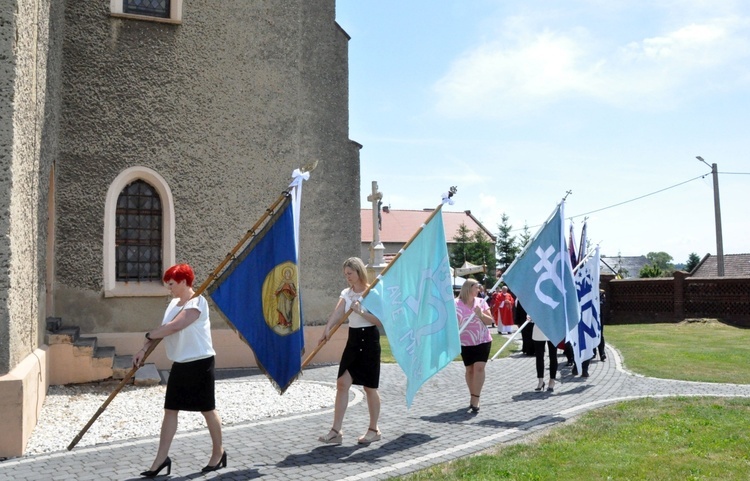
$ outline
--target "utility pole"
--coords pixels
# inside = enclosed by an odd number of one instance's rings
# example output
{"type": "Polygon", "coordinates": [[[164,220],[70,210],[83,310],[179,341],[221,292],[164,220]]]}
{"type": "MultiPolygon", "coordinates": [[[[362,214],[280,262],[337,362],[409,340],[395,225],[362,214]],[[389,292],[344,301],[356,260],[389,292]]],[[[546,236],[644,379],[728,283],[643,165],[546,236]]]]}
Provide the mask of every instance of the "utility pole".
{"type": "Polygon", "coordinates": [[[717,164],[713,162],[710,166],[701,156],[696,156],[697,159],[711,168],[713,179],[714,205],[715,215],[716,240],[717,248],[717,273],[719,277],[724,277],[724,264],[723,245],[721,219],[720,206],[718,175],[717,164]]]}

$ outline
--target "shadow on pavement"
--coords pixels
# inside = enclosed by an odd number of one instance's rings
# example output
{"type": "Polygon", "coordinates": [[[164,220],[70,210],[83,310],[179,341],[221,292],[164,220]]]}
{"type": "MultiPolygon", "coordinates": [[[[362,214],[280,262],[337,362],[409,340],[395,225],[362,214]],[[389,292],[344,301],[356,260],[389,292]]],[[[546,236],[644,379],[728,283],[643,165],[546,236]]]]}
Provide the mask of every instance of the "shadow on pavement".
{"type": "Polygon", "coordinates": [[[385,442],[376,442],[369,445],[322,445],[307,453],[290,454],[283,460],[275,465],[278,467],[295,467],[308,464],[322,464],[352,462],[373,462],[395,452],[399,452],[431,441],[433,437],[425,434],[417,433],[406,433],[393,440],[385,442]]]}
{"type": "Polygon", "coordinates": [[[436,423],[442,423],[459,424],[475,418],[479,415],[477,414],[471,413],[467,405],[467,407],[457,409],[453,411],[445,412],[430,416],[420,416],[420,419],[424,421],[436,423]]]}

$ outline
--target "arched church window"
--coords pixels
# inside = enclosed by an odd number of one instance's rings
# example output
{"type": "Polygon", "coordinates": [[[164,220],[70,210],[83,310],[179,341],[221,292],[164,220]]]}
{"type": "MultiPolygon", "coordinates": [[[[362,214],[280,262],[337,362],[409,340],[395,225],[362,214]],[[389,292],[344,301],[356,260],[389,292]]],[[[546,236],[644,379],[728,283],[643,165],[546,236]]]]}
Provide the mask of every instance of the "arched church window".
{"type": "Polygon", "coordinates": [[[158,172],[143,166],[132,166],[119,173],[108,188],[104,209],[103,256],[103,288],[105,297],[163,296],[169,294],[161,280],[162,271],[175,263],[175,219],[174,200],[168,184],[158,172]]]}
{"type": "Polygon", "coordinates": [[[118,196],[116,211],[116,281],[133,281],[160,280],[163,271],[162,258],[162,204],[158,193],[151,185],[139,178],[127,185],[118,196]]]}

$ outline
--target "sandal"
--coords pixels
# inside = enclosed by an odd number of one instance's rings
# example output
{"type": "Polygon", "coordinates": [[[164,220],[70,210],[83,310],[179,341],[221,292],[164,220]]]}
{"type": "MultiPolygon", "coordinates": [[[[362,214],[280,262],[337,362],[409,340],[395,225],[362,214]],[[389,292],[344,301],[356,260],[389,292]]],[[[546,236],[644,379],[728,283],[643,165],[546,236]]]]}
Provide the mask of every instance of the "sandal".
{"type": "Polygon", "coordinates": [[[369,428],[368,426],[368,430],[364,436],[358,438],[358,444],[369,444],[373,442],[381,440],[381,432],[377,429],[369,428]]]}
{"type": "Polygon", "coordinates": [[[320,436],[318,439],[320,442],[328,444],[341,444],[343,439],[343,432],[335,429],[331,428],[328,434],[324,436],[320,436]]]}
{"type": "MultiPolygon", "coordinates": [[[[479,406],[474,406],[474,405],[470,403],[469,409],[470,407],[471,412],[475,414],[479,412],[480,409],[479,406]]],[[[471,394],[471,397],[475,397],[478,399],[481,397],[478,395],[471,394]]]]}

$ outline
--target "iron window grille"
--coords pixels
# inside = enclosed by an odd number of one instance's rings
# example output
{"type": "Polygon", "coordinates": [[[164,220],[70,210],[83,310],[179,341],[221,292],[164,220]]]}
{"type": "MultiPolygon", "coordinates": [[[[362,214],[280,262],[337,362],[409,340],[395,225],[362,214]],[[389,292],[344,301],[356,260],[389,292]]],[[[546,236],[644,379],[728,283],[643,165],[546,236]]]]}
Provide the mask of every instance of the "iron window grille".
{"type": "Polygon", "coordinates": [[[163,18],[170,18],[170,0],[123,0],[123,13],[142,15],[163,18]]]}
{"type": "Polygon", "coordinates": [[[143,180],[136,180],[125,187],[118,197],[116,212],[116,281],[146,281],[161,280],[162,272],[162,206],[160,197],[154,188],[143,180]]]}

